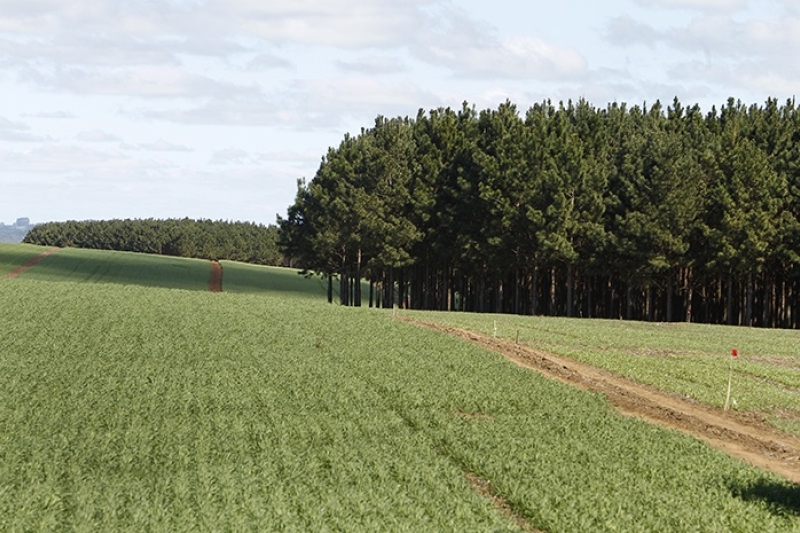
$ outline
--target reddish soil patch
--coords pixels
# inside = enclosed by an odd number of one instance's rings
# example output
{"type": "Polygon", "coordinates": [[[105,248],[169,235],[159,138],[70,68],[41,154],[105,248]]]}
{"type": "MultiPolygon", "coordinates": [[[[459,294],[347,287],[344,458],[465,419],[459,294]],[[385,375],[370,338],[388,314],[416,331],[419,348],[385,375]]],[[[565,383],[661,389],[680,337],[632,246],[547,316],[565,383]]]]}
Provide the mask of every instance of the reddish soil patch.
{"type": "Polygon", "coordinates": [[[223,274],[221,265],[218,261],[214,260],[211,263],[211,273],[209,281],[209,290],[212,292],[222,292],[222,278],[223,274]]]}
{"type": "Polygon", "coordinates": [[[13,271],[5,275],[2,279],[8,279],[13,278],[21,274],[25,271],[34,266],[47,256],[52,254],[62,249],[58,247],[54,247],[37,256],[32,259],[25,264],[19,267],[13,271]]]}
{"type": "Polygon", "coordinates": [[[750,412],[728,411],[703,405],[690,399],[656,389],[589,365],[509,341],[489,337],[469,331],[410,319],[406,321],[463,339],[500,354],[518,365],[565,383],[587,390],[602,393],[619,412],[691,435],[732,456],[746,461],[755,466],[782,476],[795,483],[800,483],[800,439],[768,425],[763,414],[750,412]]]}

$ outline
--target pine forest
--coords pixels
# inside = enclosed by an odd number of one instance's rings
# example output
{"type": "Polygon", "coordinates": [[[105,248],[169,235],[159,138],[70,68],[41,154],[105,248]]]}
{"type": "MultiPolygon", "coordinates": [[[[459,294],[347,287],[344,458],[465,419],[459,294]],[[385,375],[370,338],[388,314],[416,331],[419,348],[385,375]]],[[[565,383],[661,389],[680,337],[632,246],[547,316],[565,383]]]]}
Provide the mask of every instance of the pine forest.
{"type": "Polygon", "coordinates": [[[612,104],[600,109],[584,100],[557,104],[546,101],[522,112],[509,100],[492,110],[477,111],[473,105],[419,112],[415,118],[376,118],[374,126],[344,137],[338,147],[329,149],[311,182],[300,181],[295,202],[279,222],[281,246],[309,273],[327,277],[329,300],[338,298],[343,305],[370,306],[659,321],[685,321],[797,329],[800,322],[800,111],[793,101],[746,105],[733,99],[704,113],[698,105],[684,107],[676,98],[670,106],[612,104]]]}

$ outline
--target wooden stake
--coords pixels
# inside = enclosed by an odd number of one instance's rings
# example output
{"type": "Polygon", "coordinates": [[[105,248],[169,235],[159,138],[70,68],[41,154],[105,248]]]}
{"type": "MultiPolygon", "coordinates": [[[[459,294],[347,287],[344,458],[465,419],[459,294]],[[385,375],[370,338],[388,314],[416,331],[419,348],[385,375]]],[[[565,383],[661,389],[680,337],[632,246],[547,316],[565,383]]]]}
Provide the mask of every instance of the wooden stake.
{"type": "Polygon", "coordinates": [[[729,378],[728,383],[725,403],[724,407],[724,411],[729,410],[730,396],[731,392],[732,376],[732,365],[733,357],[729,361],[729,378]]]}

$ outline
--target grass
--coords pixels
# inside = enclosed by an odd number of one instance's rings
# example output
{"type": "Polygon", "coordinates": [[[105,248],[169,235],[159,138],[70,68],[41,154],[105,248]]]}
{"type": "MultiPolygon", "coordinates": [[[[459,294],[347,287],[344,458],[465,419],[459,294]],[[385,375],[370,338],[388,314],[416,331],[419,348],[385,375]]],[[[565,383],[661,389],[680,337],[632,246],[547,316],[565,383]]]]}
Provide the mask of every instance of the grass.
{"type": "Polygon", "coordinates": [[[532,527],[548,531],[800,531],[800,493],[788,483],[728,457],[691,438],[617,415],[599,395],[578,391],[523,370],[497,356],[457,340],[390,319],[384,312],[338,307],[296,296],[294,291],[266,290],[273,282],[241,282],[242,292],[171,290],[139,284],[91,283],[76,273],[74,280],[40,281],[32,271],[0,285],[0,475],[0,531],[518,531],[518,527],[471,488],[465,472],[478,477],[532,527]]]}
{"type": "Polygon", "coordinates": [[[661,389],[678,393],[716,407],[724,406],[732,348],[738,349],[739,357],[732,361],[734,369],[732,395],[737,409],[759,411],[771,414],[770,422],[789,431],[800,429],[800,352],[800,332],[793,330],[777,330],[680,323],[656,323],[500,315],[408,312],[412,316],[479,332],[525,343],[540,349],[589,363],[661,389]]]}

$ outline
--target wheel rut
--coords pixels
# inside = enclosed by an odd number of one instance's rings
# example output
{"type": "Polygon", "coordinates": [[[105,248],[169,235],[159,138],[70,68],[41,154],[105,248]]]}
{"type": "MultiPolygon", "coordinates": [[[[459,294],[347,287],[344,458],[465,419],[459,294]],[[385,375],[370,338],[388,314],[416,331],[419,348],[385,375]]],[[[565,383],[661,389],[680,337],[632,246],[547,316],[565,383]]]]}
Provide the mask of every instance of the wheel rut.
{"type": "Polygon", "coordinates": [[[620,413],[689,434],[730,455],[783,477],[794,483],[800,483],[800,439],[766,424],[763,413],[728,411],[707,406],[679,395],[662,391],[587,364],[532,348],[523,344],[491,337],[461,329],[413,319],[401,318],[401,320],[460,338],[502,355],[516,364],[575,387],[603,394],[620,413]]]}

